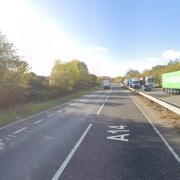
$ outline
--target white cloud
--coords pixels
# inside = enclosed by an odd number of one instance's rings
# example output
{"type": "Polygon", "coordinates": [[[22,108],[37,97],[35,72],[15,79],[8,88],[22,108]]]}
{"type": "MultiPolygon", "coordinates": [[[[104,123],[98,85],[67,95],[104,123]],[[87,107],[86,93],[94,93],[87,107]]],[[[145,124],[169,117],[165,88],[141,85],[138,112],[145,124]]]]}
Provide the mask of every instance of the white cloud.
{"type": "Polygon", "coordinates": [[[48,16],[37,10],[31,3],[31,1],[23,0],[0,0],[0,27],[3,33],[7,34],[8,38],[12,41],[19,50],[20,54],[24,56],[24,60],[26,60],[30,65],[35,73],[45,75],[49,75],[53,65],[55,59],[60,59],[65,61],[73,59],[78,59],[85,62],[89,68],[90,72],[99,75],[104,75],[113,76],[124,75],[126,71],[130,68],[137,69],[141,71],[145,69],[149,69],[153,66],[160,64],[166,64],[171,59],[175,59],[180,57],[180,52],[170,49],[165,51],[157,57],[149,57],[142,59],[133,59],[129,61],[125,58],[113,58],[109,57],[109,50],[105,47],[100,45],[96,45],[92,47],[88,47],[80,44],[76,41],[73,38],[67,31],[60,27],[48,16]]]}
{"type": "Polygon", "coordinates": [[[179,59],[180,57],[180,52],[176,51],[172,49],[169,49],[163,52],[161,57],[165,60],[172,60],[179,59]]]}
{"type": "Polygon", "coordinates": [[[169,61],[170,60],[175,60],[180,58],[180,52],[177,51],[172,49],[168,49],[161,53],[161,55],[156,57],[149,57],[142,59],[135,59],[133,60],[129,63],[128,63],[126,68],[128,69],[128,67],[133,69],[133,68],[138,70],[142,72],[142,71],[146,69],[150,69],[154,66],[159,65],[166,65],[169,61]]]}

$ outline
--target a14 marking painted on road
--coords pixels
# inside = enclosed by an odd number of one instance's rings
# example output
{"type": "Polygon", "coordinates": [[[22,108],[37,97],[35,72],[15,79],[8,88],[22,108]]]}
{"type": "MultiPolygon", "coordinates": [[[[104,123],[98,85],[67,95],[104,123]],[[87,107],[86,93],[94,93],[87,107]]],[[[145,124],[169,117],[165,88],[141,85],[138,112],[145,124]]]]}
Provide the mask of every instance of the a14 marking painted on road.
{"type": "Polygon", "coordinates": [[[106,132],[111,133],[111,135],[106,137],[107,139],[112,140],[127,142],[130,140],[128,139],[130,130],[126,128],[128,127],[124,125],[119,125],[117,126],[108,126],[109,130],[106,132]]]}

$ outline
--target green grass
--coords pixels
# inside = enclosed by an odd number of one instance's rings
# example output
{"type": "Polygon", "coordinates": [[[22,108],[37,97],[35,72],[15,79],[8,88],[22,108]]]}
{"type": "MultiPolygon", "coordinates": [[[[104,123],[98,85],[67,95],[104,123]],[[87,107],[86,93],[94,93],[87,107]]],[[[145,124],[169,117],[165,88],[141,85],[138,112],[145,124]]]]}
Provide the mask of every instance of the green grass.
{"type": "Polygon", "coordinates": [[[48,109],[55,106],[62,104],[71,100],[75,98],[83,95],[88,93],[92,91],[93,90],[88,90],[90,91],[81,91],[68,95],[62,97],[57,99],[42,102],[30,103],[18,105],[15,107],[0,111],[0,126],[3,126],[9,124],[27,117],[38,113],[48,109]]]}

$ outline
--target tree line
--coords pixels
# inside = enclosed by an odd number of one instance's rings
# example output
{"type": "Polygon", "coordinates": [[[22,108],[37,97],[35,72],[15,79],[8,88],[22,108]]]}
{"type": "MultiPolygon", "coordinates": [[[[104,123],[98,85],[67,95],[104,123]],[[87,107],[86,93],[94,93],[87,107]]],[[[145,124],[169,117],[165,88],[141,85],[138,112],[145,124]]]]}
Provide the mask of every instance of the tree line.
{"type": "Polygon", "coordinates": [[[90,74],[87,67],[85,63],[77,60],[73,60],[68,62],[61,62],[60,60],[56,60],[52,69],[50,76],[46,77],[37,75],[30,71],[30,67],[28,63],[21,58],[17,53],[17,51],[15,47],[12,43],[8,41],[5,35],[0,32],[0,108],[6,108],[14,105],[18,103],[21,103],[33,101],[40,101],[47,100],[59,97],[73,92],[90,88],[97,85],[97,78],[94,74],[90,74]]]}

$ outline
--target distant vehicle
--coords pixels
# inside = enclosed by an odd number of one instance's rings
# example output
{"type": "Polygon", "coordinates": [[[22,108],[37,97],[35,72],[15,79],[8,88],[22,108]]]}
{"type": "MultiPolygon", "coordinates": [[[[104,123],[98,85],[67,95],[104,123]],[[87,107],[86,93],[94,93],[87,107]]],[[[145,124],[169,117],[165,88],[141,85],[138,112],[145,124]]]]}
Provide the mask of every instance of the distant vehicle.
{"type": "Polygon", "coordinates": [[[165,73],[167,74],[162,74],[162,85],[163,91],[171,94],[180,94],[180,71],[174,71],[176,72],[165,73]]]}
{"type": "Polygon", "coordinates": [[[130,78],[129,81],[129,86],[132,88],[140,88],[141,84],[140,86],[140,82],[139,78],[130,78]]]}
{"type": "Polygon", "coordinates": [[[152,89],[154,86],[154,78],[151,76],[148,76],[140,78],[140,82],[141,86],[146,85],[151,87],[152,89]]]}
{"type": "Polygon", "coordinates": [[[102,81],[102,85],[104,89],[111,89],[110,80],[107,79],[102,81]]]}
{"type": "Polygon", "coordinates": [[[129,86],[129,80],[127,79],[126,80],[125,79],[123,83],[124,85],[125,86],[129,86]]]}
{"type": "Polygon", "coordinates": [[[151,91],[151,85],[142,85],[141,90],[146,91],[151,91]]]}

